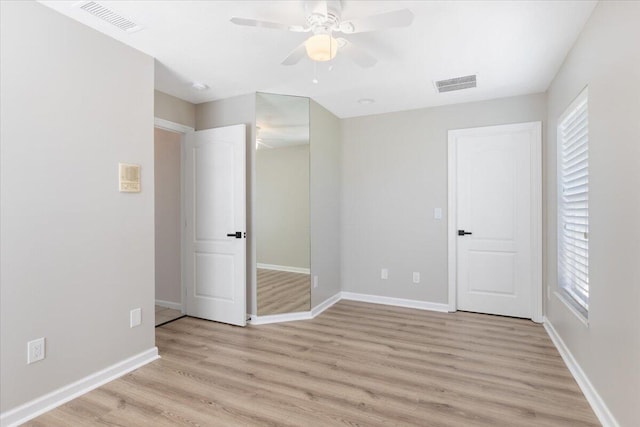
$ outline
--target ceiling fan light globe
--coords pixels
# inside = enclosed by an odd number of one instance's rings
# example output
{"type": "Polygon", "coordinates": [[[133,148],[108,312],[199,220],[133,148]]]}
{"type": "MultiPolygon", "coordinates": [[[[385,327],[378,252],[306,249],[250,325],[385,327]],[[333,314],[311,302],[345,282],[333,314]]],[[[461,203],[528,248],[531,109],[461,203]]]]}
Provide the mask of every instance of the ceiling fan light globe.
{"type": "Polygon", "coordinates": [[[315,61],[322,62],[332,60],[337,55],[338,44],[337,40],[328,34],[317,34],[310,37],[305,43],[305,47],[308,57],[315,61]]]}

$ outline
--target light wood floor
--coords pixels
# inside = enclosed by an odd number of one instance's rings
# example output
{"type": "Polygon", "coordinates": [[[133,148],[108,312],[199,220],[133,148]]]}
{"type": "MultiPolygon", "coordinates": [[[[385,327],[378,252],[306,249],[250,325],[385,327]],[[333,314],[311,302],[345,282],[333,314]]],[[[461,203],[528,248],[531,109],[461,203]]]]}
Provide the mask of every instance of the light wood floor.
{"type": "Polygon", "coordinates": [[[460,312],[449,314],[342,301],[313,320],[241,328],[186,317],[156,329],[157,342],[162,358],[34,420],[31,426],[246,426],[595,426],[599,423],[542,327],[526,320],[460,312]]]}
{"type": "Polygon", "coordinates": [[[259,316],[306,311],[310,311],[310,274],[305,274],[295,273],[263,269],[257,269],[257,313],[259,316]]]}

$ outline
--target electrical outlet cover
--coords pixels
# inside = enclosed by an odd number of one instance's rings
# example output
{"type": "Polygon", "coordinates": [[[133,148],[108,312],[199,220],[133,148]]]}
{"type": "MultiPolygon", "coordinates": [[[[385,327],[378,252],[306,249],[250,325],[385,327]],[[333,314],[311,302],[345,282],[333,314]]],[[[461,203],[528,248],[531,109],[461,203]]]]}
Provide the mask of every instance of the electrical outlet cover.
{"type": "Polygon", "coordinates": [[[28,342],[28,352],[27,363],[29,364],[45,359],[45,338],[43,337],[32,341],[28,342]]]}

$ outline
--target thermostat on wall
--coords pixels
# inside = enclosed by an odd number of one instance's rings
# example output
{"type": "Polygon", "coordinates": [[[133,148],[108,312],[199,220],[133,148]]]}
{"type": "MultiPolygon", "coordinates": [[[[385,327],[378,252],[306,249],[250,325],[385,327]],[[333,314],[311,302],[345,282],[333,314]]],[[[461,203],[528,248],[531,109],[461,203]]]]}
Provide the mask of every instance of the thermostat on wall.
{"type": "Polygon", "coordinates": [[[119,163],[119,192],[140,192],[140,165],[131,164],[123,163],[119,163]]]}

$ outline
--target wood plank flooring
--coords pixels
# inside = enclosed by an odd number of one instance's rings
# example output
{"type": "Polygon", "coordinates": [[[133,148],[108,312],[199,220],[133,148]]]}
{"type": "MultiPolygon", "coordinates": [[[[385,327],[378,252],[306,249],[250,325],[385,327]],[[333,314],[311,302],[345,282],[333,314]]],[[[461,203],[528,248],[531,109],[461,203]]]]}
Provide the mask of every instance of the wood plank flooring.
{"type": "Polygon", "coordinates": [[[310,274],[295,273],[264,269],[257,269],[257,312],[258,316],[306,311],[310,310],[310,274]]]}
{"type": "Polygon", "coordinates": [[[241,328],[192,318],[184,318],[155,329],[162,358],[36,419],[27,425],[36,426],[314,426],[595,426],[599,423],[542,326],[525,320],[469,313],[440,313],[345,301],[341,301],[313,320],[241,328]]]}

